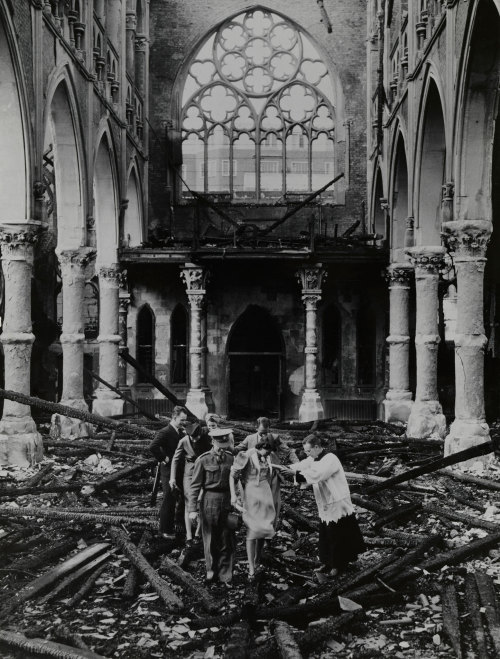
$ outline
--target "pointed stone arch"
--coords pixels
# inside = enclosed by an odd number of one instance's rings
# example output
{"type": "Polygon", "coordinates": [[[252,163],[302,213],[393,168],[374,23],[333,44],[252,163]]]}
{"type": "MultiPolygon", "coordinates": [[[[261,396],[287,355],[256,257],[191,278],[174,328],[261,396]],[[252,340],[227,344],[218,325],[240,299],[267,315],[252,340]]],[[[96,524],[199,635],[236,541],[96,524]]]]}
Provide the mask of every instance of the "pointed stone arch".
{"type": "Polygon", "coordinates": [[[115,151],[109,131],[105,129],[102,133],[96,151],[94,165],[94,211],[97,253],[97,263],[105,265],[117,263],[118,233],[119,199],[118,180],[115,151]]]}
{"type": "Polygon", "coordinates": [[[126,247],[135,247],[140,246],[145,239],[144,232],[143,209],[142,188],[140,179],[138,172],[137,164],[133,162],[129,170],[127,177],[126,197],[128,204],[123,217],[123,222],[120,228],[120,245],[126,247]]]}
{"type": "Polygon", "coordinates": [[[373,231],[385,239],[387,236],[387,224],[385,211],[382,207],[382,200],[385,199],[385,189],[380,162],[374,167],[375,175],[373,181],[371,200],[371,209],[372,227],[373,231]]]}
{"type": "Polygon", "coordinates": [[[439,85],[434,75],[428,74],[427,80],[422,98],[415,167],[416,179],[414,192],[415,202],[415,223],[419,245],[436,246],[441,245],[441,213],[442,187],[445,182],[447,155],[443,97],[439,85]]]}
{"type": "Polygon", "coordinates": [[[79,248],[86,242],[85,220],[87,209],[85,190],[86,186],[85,160],[83,156],[83,142],[80,119],[74,92],[68,72],[64,69],[56,74],[49,84],[45,114],[44,157],[44,176],[46,185],[50,188],[53,182],[52,189],[49,193],[49,225],[57,239],[58,250],[79,248]],[[53,175],[53,181],[48,178],[53,175]]]}
{"type": "MultiPolygon", "coordinates": [[[[298,193],[318,189],[343,168],[345,157],[345,106],[342,86],[335,65],[312,36],[289,17],[261,5],[245,6],[217,20],[207,32],[198,37],[177,74],[172,97],[172,115],[175,124],[172,136],[173,161],[179,165],[182,161],[182,188],[178,193],[189,198],[192,190],[210,192],[258,203],[271,198],[280,198],[287,192],[298,193]],[[273,25],[271,32],[264,35],[265,40],[278,25],[295,34],[288,50],[280,46],[268,61],[281,57],[291,57],[291,73],[274,75],[271,65],[246,61],[244,74],[239,78],[224,74],[226,63],[237,53],[234,49],[226,53],[210,46],[211,41],[225,39],[225,32],[241,25],[249,43],[257,38],[248,25],[259,15],[273,25]],[[217,95],[221,96],[217,104],[220,109],[230,95],[237,107],[230,110],[231,120],[220,120],[203,105],[217,95]],[[298,113],[302,100],[295,102],[293,95],[303,93],[314,106],[311,116],[288,118],[287,111],[282,109],[290,102],[298,113]],[[302,70],[304,63],[322,67],[322,73],[312,85],[302,70]],[[213,73],[192,76],[193,66],[214,66],[213,73]],[[259,90],[255,81],[246,83],[257,74],[271,83],[259,90]],[[279,128],[272,128],[271,118],[281,123],[279,128]],[[292,52],[296,45],[303,42],[298,54],[292,52]],[[266,155],[265,164],[269,171],[261,165],[261,155],[266,155]],[[203,130],[197,123],[198,118],[203,123],[203,130]],[[273,157],[268,164],[266,156],[273,157]]],[[[325,196],[335,198],[337,203],[344,203],[345,181],[341,181],[336,187],[325,192],[325,196]]],[[[244,48],[239,55],[240,60],[246,57],[244,48]]],[[[267,44],[274,49],[270,37],[267,44]]]]}
{"type": "Polygon", "coordinates": [[[402,262],[405,260],[403,251],[405,246],[405,238],[407,226],[407,219],[409,215],[409,190],[408,161],[406,151],[406,146],[403,133],[398,129],[395,135],[393,150],[391,174],[389,206],[391,215],[391,245],[394,262],[402,262]]]}
{"type": "Polygon", "coordinates": [[[492,221],[492,169],[495,129],[498,119],[500,96],[498,89],[498,81],[500,73],[500,10],[499,3],[492,0],[479,0],[470,6],[470,28],[464,49],[456,105],[459,109],[455,129],[456,156],[455,179],[455,209],[456,219],[462,220],[477,219],[492,221]]]}
{"type": "Polygon", "coordinates": [[[4,3],[0,7],[0,77],[2,81],[0,88],[0,153],[3,154],[0,172],[0,197],[2,201],[0,208],[0,222],[11,223],[25,222],[31,215],[31,159],[29,132],[26,110],[27,106],[23,75],[13,26],[12,26],[4,3]]]}
{"type": "Polygon", "coordinates": [[[283,359],[285,352],[282,332],[270,312],[265,308],[250,304],[234,323],[229,333],[226,347],[229,360],[229,384],[228,406],[229,414],[236,418],[247,417],[254,418],[260,415],[272,417],[280,416],[282,404],[281,397],[283,370],[283,359]]]}

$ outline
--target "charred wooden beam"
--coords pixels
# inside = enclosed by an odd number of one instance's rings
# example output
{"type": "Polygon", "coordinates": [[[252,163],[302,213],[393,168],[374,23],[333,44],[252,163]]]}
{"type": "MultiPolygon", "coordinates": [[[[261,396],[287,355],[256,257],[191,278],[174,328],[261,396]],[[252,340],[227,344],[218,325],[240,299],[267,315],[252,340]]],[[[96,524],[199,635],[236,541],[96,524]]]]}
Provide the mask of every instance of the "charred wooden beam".
{"type": "Polygon", "coordinates": [[[275,638],[278,654],[281,659],[302,659],[302,654],[293,634],[291,627],[286,623],[282,621],[274,621],[271,626],[275,638]]]}
{"type": "Polygon", "coordinates": [[[7,399],[25,405],[41,409],[49,413],[57,413],[67,417],[79,419],[96,426],[105,427],[114,430],[120,430],[151,439],[155,437],[156,433],[141,426],[123,423],[110,418],[94,414],[56,403],[47,401],[31,396],[3,389],[0,389],[0,398],[7,399]]]}
{"type": "Polygon", "coordinates": [[[173,561],[166,556],[164,556],[161,563],[161,568],[172,580],[194,596],[195,601],[199,601],[207,612],[213,613],[220,609],[222,603],[214,598],[209,591],[202,586],[198,581],[173,561]]]}
{"type": "Polygon", "coordinates": [[[106,659],[106,658],[92,651],[79,648],[74,648],[69,646],[39,638],[29,638],[18,632],[0,630],[0,643],[22,651],[24,655],[33,654],[61,659],[106,659]]]}
{"type": "Polygon", "coordinates": [[[488,574],[480,572],[475,572],[475,578],[482,608],[484,609],[484,614],[488,623],[488,628],[495,650],[495,654],[500,657],[500,615],[493,580],[488,574]]]}
{"type": "Polygon", "coordinates": [[[448,469],[443,469],[440,473],[440,475],[469,484],[478,486],[487,489],[495,491],[500,491],[500,483],[486,479],[459,472],[454,470],[448,469]]]}
{"type": "Polygon", "coordinates": [[[488,654],[487,649],[486,638],[481,618],[479,597],[475,580],[473,574],[468,573],[465,577],[465,599],[468,607],[470,624],[475,647],[475,652],[474,657],[478,659],[488,659],[488,654]]]}
{"type": "Polygon", "coordinates": [[[0,498],[17,498],[15,497],[35,494],[40,495],[52,493],[56,493],[74,491],[78,491],[81,487],[81,485],[70,483],[69,484],[57,485],[49,485],[37,487],[38,486],[26,487],[12,487],[0,489],[0,498]]]}
{"type": "Polygon", "coordinates": [[[441,600],[443,616],[443,628],[458,659],[462,659],[463,654],[461,644],[461,636],[457,594],[455,586],[452,582],[441,586],[441,600]]]}
{"type": "Polygon", "coordinates": [[[250,636],[250,628],[248,622],[244,621],[240,621],[233,625],[232,624],[230,635],[226,644],[224,652],[224,659],[246,659],[248,656],[248,644],[250,636]]]}
{"type": "Polygon", "coordinates": [[[196,419],[198,417],[194,414],[171,392],[156,378],[152,375],[144,370],[138,362],[129,354],[127,349],[123,349],[119,351],[119,356],[137,371],[143,379],[142,381],[147,382],[154,386],[157,390],[175,405],[183,407],[186,411],[188,415],[196,419]]]}
{"type": "Polygon", "coordinates": [[[123,552],[130,561],[145,577],[163,601],[168,611],[176,612],[182,609],[184,605],[182,601],[171,589],[165,580],[163,580],[145,558],[136,545],[130,541],[123,530],[116,527],[111,527],[108,532],[113,541],[123,552]]]}
{"type": "Polygon", "coordinates": [[[428,464],[409,470],[387,479],[383,482],[368,487],[365,491],[366,494],[371,494],[394,486],[409,481],[422,475],[432,473],[447,466],[460,463],[473,458],[482,456],[494,452],[494,447],[493,442],[488,441],[442,458],[435,460],[428,464]]]}
{"type": "Polygon", "coordinates": [[[96,568],[89,577],[69,600],[67,603],[67,608],[73,608],[77,606],[90,592],[100,576],[105,570],[108,565],[104,564],[96,568]]]}
{"type": "Polygon", "coordinates": [[[157,464],[155,460],[151,460],[122,469],[107,476],[96,482],[84,486],[81,493],[86,496],[94,495],[96,493],[106,488],[120,480],[135,475],[148,468],[152,467],[157,464]]]}
{"type": "Polygon", "coordinates": [[[458,513],[446,508],[437,505],[427,504],[421,507],[423,511],[438,517],[460,522],[471,528],[472,527],[481,528],[495,532],[500,532],[500,524],[481,519],[475,516],[458,513]]]}
{"type": "Polygon", "coordinates": [[[20,591],[13,596],[10,601],[5,604],[0,611],[0,617],[6,617],[16,610],[21,604],[34,597],[54,583],[58,579],[69,573],[88,561],[103,553],[109,547],[109,543],[98,543],[88,547],[45,573],[33,581],[28,584],[20,591]]]}
{"type": "Polygon", "coordinates": [[[282,502],[282,510],[284,514],[293,525],[302,530],[311,531],[313,532],[319,530],[319,522],[309,519],[302,515],[288,504],[282,502]]]}
{"type": "Polygon", "coordinates": [[[77,570],[71,573],[55,586],[55,588],[41,598],[39,602],[41,604],[45,604],[59,597],[65,590],[69,588],[89,572],[91,572],[96,568],[100,566],[109,559],[113,552],[107,551],[90,562],[84,565],[77,570]]]}
{"type": "Polygon", "coordinates": [[[112,391],[118,395],[121,399],[130,404],[143,416],[157,423],[158,423],[158,419],[154,416],[148,412],[142,409],[140,405],[134,400],[118,388],[112,385],[90,369],[84,368],[84,371],[90,375],[94,379],[99,382],[112,391]]]}
{"type": "Polygon", "coordinates": [[[64,520],[70,522],[87,522],[100,523],[106,525],[115,525],[121,523],[134,525],[149,528],[155,530],[158,526],[156,521],[147,519],[143,519],[136,517],[128,517],[117,515],[91,514],[84,512],[77,512],[73,510],[65,510],[50,508],[31,507],[13,509],[5,508],[0,510],[0,517],[43,517],[64,520]]]}

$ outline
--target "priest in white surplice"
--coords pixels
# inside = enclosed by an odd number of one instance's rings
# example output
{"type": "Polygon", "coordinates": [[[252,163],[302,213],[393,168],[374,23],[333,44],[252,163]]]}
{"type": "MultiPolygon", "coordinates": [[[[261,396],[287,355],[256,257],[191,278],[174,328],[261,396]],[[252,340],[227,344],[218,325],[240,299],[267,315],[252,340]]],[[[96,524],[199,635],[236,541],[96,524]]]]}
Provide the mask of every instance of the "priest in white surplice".
{"type": "Polygon", "coordinates": [[[303,440],[304,450],[308,457],[304,460],[290,465],[281,471],[288,473],[294,473],[296,482],[312,485],[320,518],[319,541],[319,557],[322,564],[320,571],[329,573],[333,576],[345,570],[350,562],[357,560],[358,555],[364,552],[366,548],[355,514],[346,477],[342,466],[337,456],[324,450],[320,436],[312,434],[303,440]]]}

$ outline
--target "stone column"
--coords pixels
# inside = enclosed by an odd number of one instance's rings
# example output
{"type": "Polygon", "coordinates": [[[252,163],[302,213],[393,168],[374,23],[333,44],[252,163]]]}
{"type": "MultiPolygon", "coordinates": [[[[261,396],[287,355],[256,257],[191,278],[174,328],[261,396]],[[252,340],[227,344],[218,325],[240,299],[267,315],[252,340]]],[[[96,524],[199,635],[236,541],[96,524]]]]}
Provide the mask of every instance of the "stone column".
{"type": "Polygon", "coordinates": [[[446,421],[438,399],[437,384],[437,362],[438,346],[440,339],[438,329],[438,292],[439,270],[443,263],[444,247],[414,247],[407,251],[415,269],[416,301],[416,334],[415,338],[417,369],[417,380],[415,400],[408,420],[407,433],[410,438],[444,437],[446,430],[446,421]]]}
{"type": "Polygon", "coordinates": [[[389,283],[390,303],[390,327],[387,342],[389,346],[389,389],[384,400],[385,422],[401,421],[407,423],[413,403],[411,391],[409,389],[409,346],[410,342],[409,317],[409,297],[413,275],[413,269],[407,264],[392,264],[387,271],[387,278],[389,283]]]}
{"type": "MultiPolygon", "coordinates": [[[[118,330],[120,337],[119,350],[128,350],[128,330],[127,326],[128,320],[128,310],[130,305],[131,297],[129,293],[120,290],[119,299],[119,307],[118,330]]],[[[127,375],[127,363],[121,358],[119,358],[119,385],[120,389],[124,389],[128,388],[127,375]]]]}
{"type": "Polygon", "coordinates": [[[126,70],[133,82],[135,76],[135,49],[136,29],[137,23],[135,11],[127,11],[126,14],[126,70]]]}
{"type": "Polygon", "coordinates": [[[324,411],[320,395],[317,389],[317,305],[321,298],[321,287],[322,279],[326,276],[326,272],[319,263],[314,266],[306,266],[297,271],[297,277],[302,287],[302,301],[304,302],[306,315],[305,330],[305,385],[299,410],[299,421],[306,422],[324,418],[324,411]]]}
{"type": "Polygon", "coordinates": [[[484,397],[484,353],[487,342],[483,322],[483,293],[485,256],[492,229],[491,222],[483,220],[447,222],[443,224],[443,232],[447,243],[453,254],[453,259],[457,273],[457,319],[455,339],[455,419],[450,428],[450,432],[445,441],[445,455],[466,449],[489,439],[489,428],[485,420],[484,397]]]}
{"type": "MultiPolygon", "coordinates": [[[[5,389],[14,391],[30,396],[30,371],[32,346],[35,337],[32,332],[31,307],[31,283],[34,245],[37,238],[38,223],[2,225],[0,237],[4,283],[4,296],[5,308],[1,340],[4,351],[5,389]]],[[[28,406],[5,399],[2,419],[0,423],[0,464],[26,466],[37,462],[43,458],[43,444],[28,406]]]]}
{"type": "Polygon", "coordinates": [[[146,54],[148,42],[146,35],[140,34],[136,36],[135,43],[135,84],[140,93],[144,95],[145,89],[146,61],[146,54]]]}
{"type": "MultiPolygon", "coordinates": [[[[119,379],[118,351],[121,338],[118,332],[119,304],[119,290],[121,278],[121,273],[118,265],[114,264],[110,266],[101,266],[99,270],[99,334],[98,338],[99,348],[99,375],[114,387],[118,387],[119,379]]],[[[108,389],[103,385],[99,385],[96,394],[97,398],[93,404],[93,411],[104,416],[119,415],[123,413],[124,401],[115,393],[108,389]]]]}
{"type": "MultiPolygon", "coordinates": [[[[60,339],[63,356],[63,383],[61,403],[82,411],[88,412],[88,406],[84,399],[83,387],[84,335],[84,304],[85,270],[87,266],[95,256],[95,250],[88,248],[82,248],[75,250],[61,250],[58,254],[61,271],[63,307],[63,324],[60,339]]],[[[59,438],[70,439],[92,435],[92,429],[89,423],[57,414],[53,414],[52,419],[51,435],[59,438]]]]}
{"type": "Polygon", "coordinates": [[[185,283],[190,307],[190,388],[187,395],[186,407],[201,420],[208,411],[207,398],[208,389],[203,386],[202,372],[206,370],[202,362],[206,355],[202,343],[202,315],[205,311],[206,291],[206,286],[208,278],[208,272],[205,268],[191,264],[186,264],[181,270],[181,277],[185,283]]]}

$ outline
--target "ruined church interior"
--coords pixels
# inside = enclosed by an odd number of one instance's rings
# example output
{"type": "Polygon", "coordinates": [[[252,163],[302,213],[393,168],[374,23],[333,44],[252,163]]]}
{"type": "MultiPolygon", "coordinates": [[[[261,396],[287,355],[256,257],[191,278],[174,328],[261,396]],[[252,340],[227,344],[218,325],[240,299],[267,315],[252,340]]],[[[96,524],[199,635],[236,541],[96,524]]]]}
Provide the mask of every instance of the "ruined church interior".
{"type": "MultiPolygon", "coordinates": [[[[417,443],[434,440],[438,459],[493,441],[500,413],[500,1],[489,0],[268,0],[263,4],[219,0],[0,0],[0,250],[0,468],[33,468],[45,458],[51,442],[79,442],[93,437],[97,415],[127,425],[168,419],[177,403],[201,421],[211,412],[229,424],[252,424],[262,416],[293,434],[295,428],[384,428],[417,443]]],[[[187,656],[172,648],[164,654],[112,654],[118,656],[187,656]]]]}

